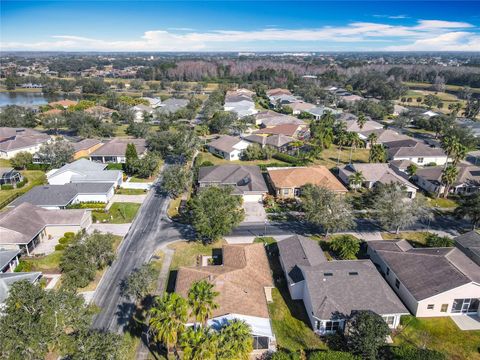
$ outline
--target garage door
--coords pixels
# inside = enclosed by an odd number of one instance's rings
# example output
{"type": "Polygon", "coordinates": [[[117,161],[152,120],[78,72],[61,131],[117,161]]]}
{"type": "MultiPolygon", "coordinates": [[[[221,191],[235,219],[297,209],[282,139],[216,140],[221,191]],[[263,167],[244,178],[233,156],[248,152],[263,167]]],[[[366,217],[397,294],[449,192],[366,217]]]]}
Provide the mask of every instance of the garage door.
{"type": "Polygon", "coordinates": [[[261,202],[262,200],[262,195],[260,194],[256,195],[243,195],[243,198],[244,202],[261,202]]]}

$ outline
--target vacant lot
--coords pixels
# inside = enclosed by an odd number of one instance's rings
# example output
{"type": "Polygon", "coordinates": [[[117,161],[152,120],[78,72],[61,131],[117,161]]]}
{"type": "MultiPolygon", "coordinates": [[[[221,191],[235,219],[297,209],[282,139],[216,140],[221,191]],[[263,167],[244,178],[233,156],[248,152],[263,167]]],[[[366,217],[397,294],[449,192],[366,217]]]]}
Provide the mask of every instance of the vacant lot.
{"type": "Polygon", "coordinates": [[[120,224],[123,223],[131,223],[133,220],[141,205],[137,203],[123,203],[119,202],[113,204],[108,211],[92,211],[92,217],[94,221],[98,221],[104,223],[120,224]]]}

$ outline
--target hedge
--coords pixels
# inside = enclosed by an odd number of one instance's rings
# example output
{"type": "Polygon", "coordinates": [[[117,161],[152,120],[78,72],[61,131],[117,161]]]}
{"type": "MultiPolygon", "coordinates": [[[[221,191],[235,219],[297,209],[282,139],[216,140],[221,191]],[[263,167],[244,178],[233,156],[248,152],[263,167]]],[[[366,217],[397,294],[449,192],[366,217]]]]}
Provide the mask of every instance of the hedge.
{"type": "Polygon", "coordinates": [[[272,156],[272,157],[277,160],[283,161],[297,166],[304,165],[309,161],[302,159],[298,159],[298,158],[287,154],[281,153],[277,153],[272,156]]]}
{"type": "Polygon", "coordinates": [[[86,203],[87,202],[83,203],[72,204],[67,207],[69,209],[103,209],[106,207],[106,203],[100,202],[94,202],[86,203]]]}
{"type": "Polygon", "coordinates": [[[55,246],[55,250],[57,251],[61,251],[65,249],[67,245],[65,244],[58,244],[55,246]]]}
{"type": "Polygon", "coordinates": [[[119,163],[110,163],[108,164],[106,169],[109,170],[123,170],[123,164],[119,163]]]}
{"type": "Polygon", "coordinates": [[[24,179],[16,184],[16,188],[21,188],[25,186],[28,181],[27,178],[24,177],[24,179]]]}
{"type": "Polygon", "coordinates": [[[32,164],[28,164],[26,167],[27,170],[36,170],[47,171],[49,169],[49,165],[47,164],[36,164],[30,163],[32,164]]]}
{"type": "Polygon", "coordinates": [[[9,184],[3,184],[2,186],[1,184],[1,189],[4,190],[12,190],[14,188],[13,185],[9,184]]]}

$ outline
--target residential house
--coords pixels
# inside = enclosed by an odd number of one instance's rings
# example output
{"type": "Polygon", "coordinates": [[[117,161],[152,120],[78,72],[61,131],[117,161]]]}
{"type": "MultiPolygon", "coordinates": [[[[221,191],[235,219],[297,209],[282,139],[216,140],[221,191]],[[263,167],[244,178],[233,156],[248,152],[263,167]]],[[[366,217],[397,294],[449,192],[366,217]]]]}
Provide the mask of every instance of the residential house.
{"type": "Polygon", "coordinates": [[[255,107],[255,103],[253,99],[254,93],[248,90],[244,89],[238,89],[234,91],[228,91],[225,97],[224,110],[229,111],[236,112],[239,118],[256,114],[258,112],[255,107]]]}
{"type": "Polygon", "coordinates": [[[480,235],[474,230],[466,233],[455,237],[455,246],[459,249],[478,265],[480,266],[480,235]]]}
{"type": "Polygon", "coordinates": [[[375,144],[382,144],[406,140],[411,140],[416,142],[414,139],[406,135],[400,134],[397,132],[389,129],[379,128],[378,129],[368,130],[358,132],[360,139],[365,142],[366,148],[370,148],[370,142],[368,141],[370,134],[375,134],[376,137],[375,144]]]}
{"type": "Polygon", "coordinates": [[[161,103],[158,107],[155,108],[156,111],[160,113],[167,114],[172,114],[183,108],[184,108],[188,105],[189,101],[189,100],[185,99],[173,98],[169,98],[161,103]]]}
{"type": "MultiPolygon", "coordinates": [[[[461,164],[457,166],[458,171],[458,175],[455,181],[450,188],[450,192],[456,194],[471,194],[480,191],[480,167],[466,164],[461,164]]],[[[444,166],[435,166],[433,167],[427,167],[417,170],[414,176],[414,180],[418,186],[428,192],[438,194],[445,192],[445,186],[442,181],[442,177],[444,166]]]]}
{"type": "Polygon", "coordinates": [[[143,100],[145,100],[150,104],[148,104],[150,107],[155,109],[156,108],[162,106],[162,102],[160,98],[144,97],[140,98],[143,100]]]}
{"type": "Polygon", "coordinates": [[[67,99],[66,99],[58,101],[48,103],[49,106],[53,108],[57,108],[60,107],[66,110],[67,109],[71,106],[74,106],[78,104],[78,103],[79,102],[67,99]]]}
{"type": "Polygon", "coordinates": [[[348,191],[335,176],[331,173],[329,169],[324,166],[312,166],[308,167],[291,167],[267,168],[268,176],[276,197],[281,198],[291,198],[300,196],[301,192],[301,188],[307,184],[317,185],[328,189],[338,193],[345,193],[348,191]]]}
{"type": "Polygon", "coordinates": [[[307,111],[316,107],[316,105],[309,103],[301,101],[297,101],[286,105],[292,109],[292,114],[294,115],[298,115],[302,113],[303,112],[307,112],[307,111]]]}
{"type": "Polygon", "coordinates": [[[292,147],[289,145],[297,141],[297,140],[291,137],[280,134],[274,135],[261,135],[254,134],[243,137],[246,142],[259,144],[263,148],[268,145],[276,150],[276,151],[284,153],[289,151],[292,147]]]}
{"type": "Polygon", "coordinates": [[[316,107],[308,110],[306,112],[314,117],[315,120],[320,120],[323,115],[327,112],[329,112],[333,115],[338,115],[342,113],[342,109],[335,109],[327,107],[321,106],[320,107],[316,107]]]}
{"type": "Polygon", "coordinates": [[[80,159],[65,165],[58,169],[53,169],[47,173],[47,180],[50,185],[63,185],[69,183],[110,183],[114,185],[114,187],[119,187],[122,183],[123,174],[121,170],[106,170],[107,166],[106,164],[94,162],[86,159],[80,159]]]}
{"type": "Polygon", "coordinates": [[[151,107],[143,104],[139,104],[132,107],[131,110],[134,114],[134,122],[143,122],[144,120],[145,114],[148,115],[153,115],[154,111],[155,110],[151,107]]]}
{"type": "Polygon", "coordinates": [[[439,114],[430,110],[427,111],[421,114],[423,117],[428,118],[434,117],[439,115],[439,114]]]}
{"type": "Polygon", "coordinates": [[[39,151],[41,145],[46,144],[51,141],[51,137],[48,135],[29,128],[16,128],[0,127],[0,158],[6,159],[10,159],[20,152],[27,152],[33,154],[39,151]]]}
{"type": "Polygon", "coordinates": [[[412,164],[415,165],[414,163],[409,160],[394,160],[389,162],[390,166],[395,170],[404,174],[408,174],[408,169],[412,164]]]}
{"type": "Polygon", "coordinates": [[[241,157],[243,152],[249,145],[249,143],[237,137],[227,135],[223,135],[207,144],[208,151],[223,158],[227,160],[239,160],[241,157]]]}
{"type": "Polygon", "coordinates": [[[7,300],[10,290],[13,284],[20,281],[26,281],[33,284],[37,283],[42,276],[42,272],[8,272],[6,273],[0,273],[0,317],[3,309],[5,305],[5,301],[7,300]]]}
{"type": "Polygon", "coordinates": [[[277,125],[275,126],[262,128],[254,132],[254,134],[259,135],[282,135],[291,137],[299,139],[304,139],[309,136],[309,132],[308,128],[304,125],[300,124],[288,123],[277,125]]]}
{"type": "Polygon", "coordinates": [[[405,239],[395,241],[369,241],[367,252],[371,259],[377,266],[387,281],[413,315],[417,317],[434,317],[453,316],[465,314],[479,314],[480,284],[480,266],[473,261],[458,248],[413,248],[405,239]]]}
{"type": "Polygon", "coordinates": [[[444,151],[440,148],[431,147],[422,143],[416,141],[412,139],[413,140],[406,140],[384,143],[385,148],[386,146],[389,160],[408,160],[420,166],[432,164],[443,165],[447,162],[447,156],[444,151]]]}
{"type": "Polygon", "coordinates": [[[362,186],[368,189],[371,189],[379,183],[384,184],[396,183],[405,188],[409,198],[414,199],[418,189],[416,186],[409,182],[407,176],[397,171],[388,164],[380,163],[371,163],[367,164],[350,164],[340,167],[338,176],[345,185],[350,185],[350,177],[356,173],[361,173],[364,179],[362,186]]]}
{"type": "Polygon", "coordinates": [[[11,249],[20,249],[25,251],[29,255],[32,250],[43,240],[53,236],[61,236],[66,232],[77,232],[90,226],[92,221],[90,211],[83,209],[59,210],[47,210],[28,203],[23,203],[16,207],[0,213],[0,248],[11,249]]]}
{"type": "Polygon", "coordinates": [[[346,131],[351,132],[355,132],[360,133],[377,130],[383,129],[383,125],[375,121],[368,119],[362,127],[359,126],[357,119],[351,119],[343,121],[346,123],[346,131]]]}
{"type": "Polygon", "coordinates": [[[233,194],[242,196],[245,203],[246,202],[261,202],[268,191],[268,189],[259,166],[235,165],[219,165],[215,166],[208,166],[199,168],[198,181],[199,187],[202,188],[210,186],[233,186],[233,194]]]}
{"type": "Polygon", "coordinates": [[[279,251],[281,265],[286,277],[289,291],[293,300],[302,300],[314,332],[320,335],[326,335],[343,331],[347,322],[357,311],[366,310],[379,314],[386,322],[391,329],[395,329],[399,325],[401,315],[408,314],[408,311],[379,273],[370,260],[339,260],[327,261],[319,244],[315,241],[299,235],[295,235],[277,243],[279,251]]]}
{"type": "MultiPolygon", "coordinates": [[[[176,277],[175,292],[186,298],[191,285],[196,281],[206,280],[214,285],[214,289],[219,295],[214,299],[218,306],[213,312],[207,324],[217,331],[234,319],[244,321],[250,326],[253,339],[254,353],[275,350],[276,342],[269,317],[268,302],[272,301],[271,291],[274,286],[268,261],[263,244],[256,243],[252,244],[227,244],[222,246],[221,265],[210,265],[207,257],[203,257],[200,265],[191,267],[180,267],[176,277]]],[[[189,318],[187,326],[195,326],[195,318],[189,318]]]]}
{"type": "Polygon", "coordinates": [[[18,183],[24,180],[22,174],[18,171],[12,168],[0,168],[0,186],[3,185],[11,185],[15,187],[17,183],[18,183]]]}
{"type": "Polygon", "coordinates": [[[17,249],[13,250],[6,250],[0,249],[0,274],[8,272],[14,272],[16,268],[19,264],[19,259],[21,251],[21,250],[17,249]]]}
{"type": "Polygon", "coordinates": [[[90,154],[90,160],[103,163],[126,163],[126,156],[125,156],[128,143],[129,144],[133,144],[137,151],[139,158],[141,158],[146,154],[147,150],[147,144],[145,139],[135,139],[119,138],[115,138],[104,144],[99,148],[90,154]]]}
{"type": "Polygon", "coordinates": [[[43,111],[40,115],[44,117],[53,117],[63,115],[65,111],[55,108],[54,109],[46,110],[48,111],[43,111]]]}
{"type": "Polygon", "coordinates": [[[395,104],[394,107],[393,114],[394,116],[398,116],[400,115],[408,112],[408,110],[407,108],[397,104],[395,104]]]}
{"type": "Polygon", "coordinates": [[[17,198],[10,203],[7,207],[16,207],[24,203],[28,203],[46,209],[66,209],[68,206],[81,203],[108,203],[114,195],[114,187],[113,183],[104,182],[106,183],[69,183],[62,185],[44,185],[34,187],[26,193],[17,198]]]}
{"type": "Polygon", "coordinates": [[[97,105],[89,108],[85,110],[85,114],[86,113],[95,117],[99,119],[104,120],[111,118],[111,117],[116,111],[112,109],[102,106],[97,105]]]}
{"type": "Polygon", "coordinates": [[[79,159],[83,157],[86,157],[103,145],[101,141],[97,139],[84,139],[71,145],[74,147],[75,152],[74,153],[74,158],[75,160],[79,159]]]}
{"type": "Polygon", "coordinates": [[[266,94],[269,100],[271,105],[275,106],[278,104],[284,105],[294,103],[299,100],[287,89],[275,88],[277,89],[272,89],[267,91],[266,94]]]}
{"type": "Polygon", "coordinates": [[[353,94],[346,94],[348,95],[341,96],[337,99],[340,101],[346,102],[347,104],[351,104],[357,102],[361,100],[363,100],[365,99],[361,96],[353,94]]]}
{"type": "Polygon", "coordinates": [[[269,128],[274,127],[285,124],[292,124],[306,126],[306,124],[304,121],[293,116],[282,114],[274,111],[268,110],[260,112],[255,115],[255,119],[256,125],[263,127],[269,128]]]}

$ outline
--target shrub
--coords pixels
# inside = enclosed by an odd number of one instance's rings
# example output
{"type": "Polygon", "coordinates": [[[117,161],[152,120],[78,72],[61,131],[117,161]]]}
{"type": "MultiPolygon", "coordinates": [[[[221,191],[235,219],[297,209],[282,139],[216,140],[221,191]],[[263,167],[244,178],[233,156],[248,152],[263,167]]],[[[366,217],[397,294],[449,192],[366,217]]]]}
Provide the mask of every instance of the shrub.
{"type": "Polygon", "coordinates": [[[64,232],[64,237],[68,239],[73,239],[75,235],[75,233],[73,232],[66,232],[65,234],[64,232]]]}
{"type": "Polygon", "coordinates": [[[300,159],[294,156],[282,153],[277,153],[273,155],[272,158],[282,161],[286,162],[295,166],[299,166],[306,165],[308,162],[308,160],[304,159],[300,159]]]}
{"type": "Polygon", "coordinates": [[[31,272],[32,270],[32,264],[29,262],[23,261],[25,260],[20,260],[19,265],[15,268],[15,272],[31,272]]]}
{"type": "Polygon", "coordinates": [[[58,244],[55,246],[55,250],[57,251],[61,251],[65,249],[67,245],[65,244],[58,244]]]}
{"type": "Polygon", "coordinates": [[[444,360],[448,357],[442,353],[435,350],[417,348],[408,346],[400,346],[394,347],[389,348],[391,354],[388,358],[396,360],[444,360]]]}
{"type": "Polygon", "coordinates": [[[426,238],[426,245],[429,247],[454,247],[454,240],[446,236],[440,236],[436,234],[430,233],[429,233],[426,238]]]}
{"type": "Polygon", "coordinates": [[[201,163],[200,167],[214,166],[214,164],[210,161],[205,161],[201,163]]]}
{"type": "Polygon", "coordinates": [[[66,237],[62,237],[58,240],[59,244],[63,244],[63,245],[68,243],[68,239],[66,237]]]}
{"type": "Polygon", "coordinates": [[[33,164],[29,164],[26,166],[27,170],[39,170],[44,171],[48,170],[49,166],[48,164],[35,164],[31,163],[33,164]]]}
{"type": "Polygon", "coordinates": [[[318,351],[312,353],[308,356],[308,360],[352,360],[361,359],[347,352],[333,351],[318,351]]]}
{"type": "Polygon", "coordinates": [[[102,202],[86,202],[82,203],[72,204],[67,207],[69,209],[104,209],[106,205],[106,204],[102,202]]]}
{"type": "Polygon", "coordinates": [[[271,359],[272,360],[299,360],[301,359],[301,355],[297,353],[292,353],[282,350],[280,350],[272,354],[271,359]]]}
{"type": "Polygon", "coordinates": [[[1,187],[2,190],[12,190],[14,188],[13,185],[9,184],[3,184],[1,187]]]}
{"type": "Polygon", "coordinates": [[[16,184],[16,188],[21,188],[25,186],[28,180],[25,177],[24,179],[16,184]]]}
{"type": "Polygon", "coordinates": [[[123,164],[119,163],[112,163],[108,164],[106,169],[109,170],[122,170],[123,172],[123,164]]]}
{"type": "Polygon", "coordinates": [[[350,235],[340,235],[333,240],[330,245],[330,248],[337,254],[340,259],[356,259],[356,255],[360,249],[360,244],[359,240],[354,237],[350,235]]]}

